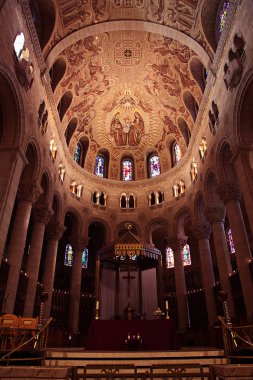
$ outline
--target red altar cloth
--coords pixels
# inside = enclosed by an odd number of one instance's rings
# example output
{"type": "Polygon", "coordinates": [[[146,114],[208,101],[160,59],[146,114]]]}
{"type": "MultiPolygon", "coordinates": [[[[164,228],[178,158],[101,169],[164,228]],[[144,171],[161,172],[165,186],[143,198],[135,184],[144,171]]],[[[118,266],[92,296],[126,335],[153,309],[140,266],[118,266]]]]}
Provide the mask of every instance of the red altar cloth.
{"type": "Polygon", "coordinates": [[[125,340],[127,339],[129,333],[137,335],[139,333],[142,340],[142,345],[138,348],[141,350],[159,351],[166,350],[175,350],[179,349],[179,341],[174,322],[170,320],[93,320],[91,323],[88,334],[85,348],[88,350],[115,351],[122,350],[126,350],[125,340]]]}

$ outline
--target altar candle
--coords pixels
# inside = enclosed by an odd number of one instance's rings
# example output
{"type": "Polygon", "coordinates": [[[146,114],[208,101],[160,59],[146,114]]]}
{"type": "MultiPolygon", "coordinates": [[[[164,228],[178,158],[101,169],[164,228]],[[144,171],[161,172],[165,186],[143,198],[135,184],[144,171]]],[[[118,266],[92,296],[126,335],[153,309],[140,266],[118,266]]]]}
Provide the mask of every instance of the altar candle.
{"type": "Polygon", "coordinates": [[[99,308],[99,301],[97,299],[96,304],[96,310],[100,309],[99,308]]]}
{"type": "Polygon", "coordinates": [[[167,311],[169,307],[168,306],[168,300],[165,301],[165,307],[167,311]]]}

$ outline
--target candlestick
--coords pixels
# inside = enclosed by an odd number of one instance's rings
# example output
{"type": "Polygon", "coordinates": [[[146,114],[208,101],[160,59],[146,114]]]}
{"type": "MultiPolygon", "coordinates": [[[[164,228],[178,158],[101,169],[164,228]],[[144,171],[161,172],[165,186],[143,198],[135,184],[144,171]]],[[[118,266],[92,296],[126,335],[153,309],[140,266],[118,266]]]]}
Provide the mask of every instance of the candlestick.
{"type": "Polygon", "coordinates": [[[166,300],[165,303],[165,309],[168,310],[169,309],[168,300],[166,300]]]}
{"type": "Polygon", "coordinates": [[[97,300],[96,303],[96,310],[100,309],[99,308],[99,300],[97,300]]]}

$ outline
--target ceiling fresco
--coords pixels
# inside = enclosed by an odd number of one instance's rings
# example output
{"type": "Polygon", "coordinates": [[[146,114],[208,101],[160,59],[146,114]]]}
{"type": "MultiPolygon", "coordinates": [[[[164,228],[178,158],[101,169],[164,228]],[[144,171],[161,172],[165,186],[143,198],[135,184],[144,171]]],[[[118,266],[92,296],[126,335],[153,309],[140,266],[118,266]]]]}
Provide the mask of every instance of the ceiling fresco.
{"type": "Polygon", "coordinates": [[[80,29],[94,24],[117,20],[138,20],[161,24],[178,30],[192,37],[211,55],[212,52],[203,35],[201,26],[200,15],[201,0],[57,0],[57,16],[58,22],[50,42],[45,51],[46,55],[61,39],[80,29]]]}
{"type": "Polygon", "coordinates": [[[72,152],[78,140],[85,136],[89,138],[90,143],[88,155],[85,162],[85,169],[92,171],[96,154],[101,148],[109,150],[112,164],[110,178],[118,178],[117,163],[122,154],[131,152],[136,163],[137,179],[145,178],[145,158],[147,153],[156,150],[159,154],[163,171],[167,170],[172,166],[168,158],[171,143],[174,139],[180,144],[183,154],[186,149],[185,141],[179,128],[177,122],[178,117],[182,117],[191,131],[194,125],[192,117],[186,107],[182,96],[186,90],[192,93],[198,104],[200,104],[202,94],[189,69],[189,62],[195,54],[189,48],[170,38],[146,32],[136,31],[117,31],[97,35],[86,38],[75,43],[64,50],[61,55],[67,61],[67,70],[55,93],[56,98],[60,98],[67,91],[71,91],[73,95],[72,103],[64,119],[63,129],[67,127],[68,122],[75,116],[78,120],[77,127],[69,145],[72,152]]]}

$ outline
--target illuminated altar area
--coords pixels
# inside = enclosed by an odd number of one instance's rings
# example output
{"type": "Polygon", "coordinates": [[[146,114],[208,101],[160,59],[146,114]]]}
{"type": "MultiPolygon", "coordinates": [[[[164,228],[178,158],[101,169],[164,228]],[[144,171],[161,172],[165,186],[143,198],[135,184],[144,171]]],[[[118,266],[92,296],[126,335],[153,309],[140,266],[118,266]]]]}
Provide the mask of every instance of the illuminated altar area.
{"type": "Polygon", "coordinates": [[[97,268],[98,287],[100,316],[101,320],[120,319],[152,319],[154,311],[158,308],[157,281],[161,256],[160,251],[152,245],[144,242],[131,231],[132,225],[126,224],[126,232],[111,244],[102,247],[98,253],[99,261],[97,268]]]}

